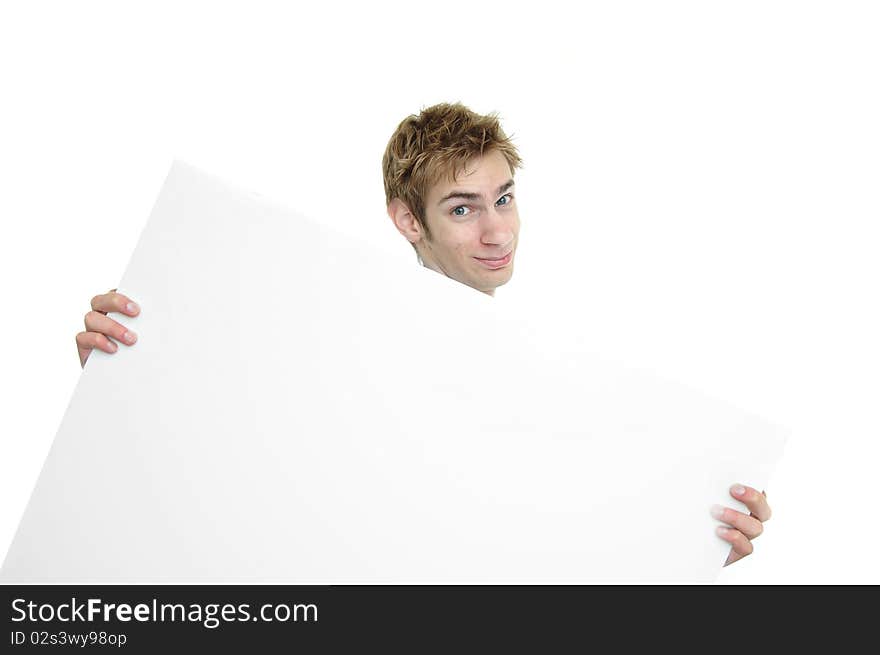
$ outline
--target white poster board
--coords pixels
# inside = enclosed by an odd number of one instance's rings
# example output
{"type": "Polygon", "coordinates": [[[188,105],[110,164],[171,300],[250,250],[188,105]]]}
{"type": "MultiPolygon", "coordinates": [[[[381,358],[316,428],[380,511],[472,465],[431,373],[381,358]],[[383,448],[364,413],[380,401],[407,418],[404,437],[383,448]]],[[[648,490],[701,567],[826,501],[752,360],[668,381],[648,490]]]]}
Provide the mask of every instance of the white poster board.
{"type": "Polygon", "coordinates": [[[111,356],[95,350],[83,372],[0,574],[3,583],[481,583],[706,582],[715,579],[730,547],[715,535],[708,508],[714,503],[741,507],[726,492],[737,481],[762,489],[782,452],[785,430],[688,389],[612,363],[555,334],[551,316],[533,316],[415,264],[396,259],[182,163],[174,164],[118,290],[141,303],[140,317],[113,316],[139,333],[138,343],[111,356]]]}

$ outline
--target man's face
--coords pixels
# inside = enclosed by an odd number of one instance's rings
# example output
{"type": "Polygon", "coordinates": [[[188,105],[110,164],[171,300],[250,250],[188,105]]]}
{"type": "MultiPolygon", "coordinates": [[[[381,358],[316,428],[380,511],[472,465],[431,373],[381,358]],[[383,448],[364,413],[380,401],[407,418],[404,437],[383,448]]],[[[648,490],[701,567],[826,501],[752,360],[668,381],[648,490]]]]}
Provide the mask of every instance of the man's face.
{"type": "Polygon", "coordinates": [[[512,277],[520,223],[514,194],[512,173],[506,159],[500,152],[492,151],[479,158],[471,161],[459,175],[457,181],[440,181],[429,190],[425,204],[425,218],[432,238],[426,239],[422,230],[414,242],[425,266],[478,290],[493,295],[495,288],[504,284],[512,277]]]}

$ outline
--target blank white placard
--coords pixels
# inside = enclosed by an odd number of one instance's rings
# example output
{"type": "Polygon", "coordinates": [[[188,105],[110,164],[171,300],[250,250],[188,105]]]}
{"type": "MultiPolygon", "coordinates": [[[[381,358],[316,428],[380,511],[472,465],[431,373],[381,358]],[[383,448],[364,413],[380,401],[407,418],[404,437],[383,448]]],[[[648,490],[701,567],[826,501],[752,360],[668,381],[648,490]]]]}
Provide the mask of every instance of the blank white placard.
{"type": "Polygon", "coordinates": [[[92,583],[520,583],[713,581],[730,547],[714,535],[710,504],[737,505],[726,491],[736,481],[763,489],[782,451],[786,430],[692,390],[609,362],[555,329],[553,316],[506,304],[411,262],[391,256],[184,164],[175,162],[119,287],[143,306],[140,317],[113,316],[140,334],[137,345],[110,355],[91,353],[1,571],[3,582],[92,583]]]}

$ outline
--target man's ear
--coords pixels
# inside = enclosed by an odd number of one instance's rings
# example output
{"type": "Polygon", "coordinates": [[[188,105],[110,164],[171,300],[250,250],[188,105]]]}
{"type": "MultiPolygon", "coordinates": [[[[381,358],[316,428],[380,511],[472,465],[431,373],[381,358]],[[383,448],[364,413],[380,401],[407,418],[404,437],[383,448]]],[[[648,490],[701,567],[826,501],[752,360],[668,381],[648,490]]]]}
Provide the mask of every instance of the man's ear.
{"type": "Polygon", "coordinates": [[[389,204],[387,208],[388,214],[398,231],[409,241],[414,244],[421,240],[424,235],[422,228],[418,221],[407,205],[400,198],[394,198],[389,204]]]}

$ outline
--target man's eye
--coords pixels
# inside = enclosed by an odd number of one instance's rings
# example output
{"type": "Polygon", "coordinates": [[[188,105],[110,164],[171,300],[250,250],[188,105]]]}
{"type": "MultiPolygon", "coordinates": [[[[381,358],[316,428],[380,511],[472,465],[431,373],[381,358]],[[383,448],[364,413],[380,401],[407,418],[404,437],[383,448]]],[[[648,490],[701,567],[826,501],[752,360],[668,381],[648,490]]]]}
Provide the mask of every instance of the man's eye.
{"type": "Polygon", "coordinates": [[[508,204],[512,201],[513,197],[512,194],[506,194],[499,199],[496,204],[499,204],[504,205],[508,204]]]}
{"type": "Polygon", "coordinates": [[[466,215],[467,206],[459,206],[457,207],[456,207],[452,210],[452,214],[456,216],[462,216],[466,215]]]}

